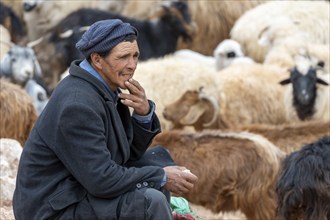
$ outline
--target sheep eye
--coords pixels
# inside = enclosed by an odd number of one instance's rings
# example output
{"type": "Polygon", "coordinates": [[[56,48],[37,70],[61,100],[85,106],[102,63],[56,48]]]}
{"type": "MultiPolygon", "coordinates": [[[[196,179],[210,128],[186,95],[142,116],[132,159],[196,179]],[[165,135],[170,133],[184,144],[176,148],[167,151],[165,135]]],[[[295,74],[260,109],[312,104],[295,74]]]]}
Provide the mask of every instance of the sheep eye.
{"type": "Polygon", "coordinates": [[[43,101],[47,99],[46,98],[43,93],[38,93],[38,95],[37,96],[39,101],[43,101]]]}
{"type": "Polygon", "coordinates": [[[232,58],[237,56],[236,55],[235,52],[228,52],[227,55],[228,58],[232,58]]]}
{"type": "Polygon", "coordinates": [[[317,64],[317,66],[324,68],[325,64],[324,61],[319,61],[317,64]]]}

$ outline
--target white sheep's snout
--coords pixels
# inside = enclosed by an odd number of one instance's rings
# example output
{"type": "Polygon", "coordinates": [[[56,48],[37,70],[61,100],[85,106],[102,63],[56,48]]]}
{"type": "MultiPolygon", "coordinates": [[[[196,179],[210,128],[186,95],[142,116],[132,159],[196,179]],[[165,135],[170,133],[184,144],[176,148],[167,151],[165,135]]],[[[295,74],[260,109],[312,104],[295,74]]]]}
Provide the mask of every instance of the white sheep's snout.
{"type": "Polygon", "coordinates": [[[25,82],[33,77],[34,73],[34,68],[30,65],[26,65],[22,67],[17,71],[14,71],[14,77],[16,81],[21,82],[25,82]]]}

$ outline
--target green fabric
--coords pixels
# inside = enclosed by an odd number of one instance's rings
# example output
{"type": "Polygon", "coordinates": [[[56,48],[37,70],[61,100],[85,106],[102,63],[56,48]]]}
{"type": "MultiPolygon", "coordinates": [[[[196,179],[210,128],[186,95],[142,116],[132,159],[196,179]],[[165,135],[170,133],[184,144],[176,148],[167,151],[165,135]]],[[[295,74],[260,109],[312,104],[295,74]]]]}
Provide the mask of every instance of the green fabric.
{"type": "Polygon", "coordinates": [[[193,214],[193,213],[190,208],[188,201],[182,197],[175,197],[171,196],[170,203],[171,207],[173,212],[175,212],[179,214],[193,214]]]}

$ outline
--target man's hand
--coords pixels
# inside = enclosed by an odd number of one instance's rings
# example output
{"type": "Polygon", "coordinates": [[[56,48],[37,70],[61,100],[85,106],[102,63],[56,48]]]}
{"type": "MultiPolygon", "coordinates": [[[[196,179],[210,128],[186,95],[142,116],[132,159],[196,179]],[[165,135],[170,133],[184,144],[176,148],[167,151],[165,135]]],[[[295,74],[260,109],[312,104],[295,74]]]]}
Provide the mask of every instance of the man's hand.
{"type": "Polygon", "coordinates": [[[144,116],[148,114],[150,110],[150,106],[143,88],[139,83],[139,82],[131,78],[127,82],[126,80],[125,84],[130,94],[120,93],[119,96],[122,100],[120,101],[125,105],[134,109],[135,113],[139,115],[144,116]]]}
{"type": "Polygon", "coordinates": [[[179,166],[168,166],[163,168],[166,174],[166,183],[164,187],[171,192],[178,195],[181,195],[188,192],[193,188],[195,182],[196,183],[198,179],[198,178],[187,169],[187,168],[179,166]]]}

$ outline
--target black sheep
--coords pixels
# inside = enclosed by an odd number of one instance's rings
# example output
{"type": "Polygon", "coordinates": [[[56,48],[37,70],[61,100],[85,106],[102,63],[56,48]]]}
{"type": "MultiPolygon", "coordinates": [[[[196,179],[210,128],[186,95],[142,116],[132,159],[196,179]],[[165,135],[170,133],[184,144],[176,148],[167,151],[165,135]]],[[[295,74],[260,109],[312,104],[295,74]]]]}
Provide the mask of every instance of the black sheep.
{"type": "Polygon", "coordinates": [[[305,145],[299,150],[292,153],[285,158],[282,165],[282,169],[280,173],[276,188],[276,192],[278,196],[278,203],[277,216],[279,220],[284,220],[288,219],[293,220],[297,219],[312,220],[325,220],[330,219],[330,136],[325,136],[312,143],[305,145]]]}

